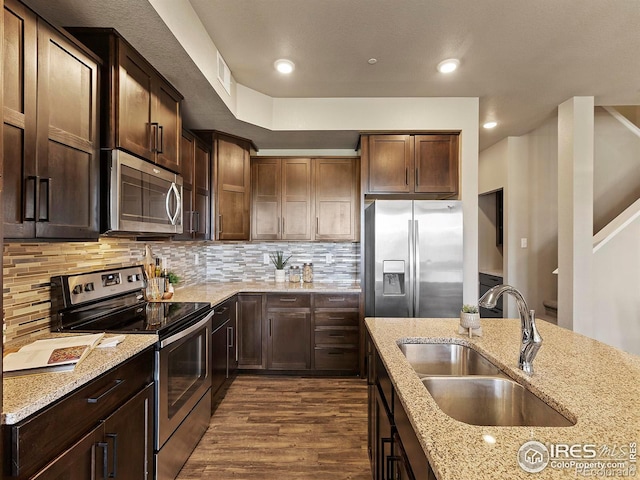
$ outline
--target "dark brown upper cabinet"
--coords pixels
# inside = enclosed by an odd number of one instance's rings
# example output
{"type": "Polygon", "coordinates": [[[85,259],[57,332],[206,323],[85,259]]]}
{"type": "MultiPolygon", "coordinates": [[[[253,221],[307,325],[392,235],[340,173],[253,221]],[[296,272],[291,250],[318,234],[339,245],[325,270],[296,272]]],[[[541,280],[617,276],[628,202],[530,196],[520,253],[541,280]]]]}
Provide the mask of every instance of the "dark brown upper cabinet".
{"type": "Polygon", "coordinates": [[[96,239],[99,233],[98,197],[99,193],[98,82],[99,60],[68,36],[52,27],[21,3],[14,0],[7,0],[4,4],[3,81],[4,108],[3,112],[4,202],[4,234],[6,238],[23,239],[27,238],[96,239]]]}
{"type": "Polygon", "coordinates": [[[314,239],[320,241],[358,241],[359,205],[358,199],[359,171],[359,159],[349,158],[313,158],[315,203],[315,232],[314,239]]]}
{"type": "Polygon", "coordinates": [[[320,158],[291,158],[253,157],[252,162],[252,240],[354,241],[358,238],[357,228],[359,219],[358,199],[359,171],[359,163],[357,158],[324,157],[320,158]]]}
{"type": "Polygon", "coordinates": [[[253,201],[252,224],[252,238],[258,240],[311,240],[312,236],[311,224],[312,206],[312,175],[311,160],[307,158],[254,158],[252,162],[252,197],[253,201]]]}
{"type": "Polygon", "coordinates": [[[182,173],[181,157],[179,153],[182,131],[181,111],[180,106],[183,96],[135,50],[116,30],[108,28],[68,28],[70,32],[102,58],[103,62],[102,72],[103,80],[101,93],[102,109],[102,148],[121,148],[175,172],[182,173]]]}
{"type": "Polygon", "coordinates": [[[458,133],[445,134],[394,135],[364,135],[362,139],[363,149],[363,172],[366,176],[365,194],[380,194],[419,195],[424,194],[433,198],[449,198],[457,196],[459,180],[459,168],[458,133]]]}
{"type": "Polygon", "coordinates": [[[177,239],[211,239],[210,223],[211,201],[211,155],[209,147],[200,139],[187,130],[183,130],[180,150],[183,181],[183,234],[175,237],[177,239]]]}
{"type": "Polygon", "coordinates": [[[250,240],[250,151],[253,143],[249,140],[215,131],[197,131],[196,134],[205,141],[205,144],[212,147],[213,157],[213,171],[214,201],[212,229],[216,240],[250,240]]]}

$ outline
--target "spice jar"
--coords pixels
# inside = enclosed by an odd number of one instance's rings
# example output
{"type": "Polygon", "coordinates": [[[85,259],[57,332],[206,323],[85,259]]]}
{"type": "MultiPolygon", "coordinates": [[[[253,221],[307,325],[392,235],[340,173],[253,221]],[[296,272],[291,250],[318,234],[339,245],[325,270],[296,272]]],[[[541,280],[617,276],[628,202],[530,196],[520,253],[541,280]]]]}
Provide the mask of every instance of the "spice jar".
{"type": "Polygon", "coordinates": [[[289,281],[292,283],[300,283],[300,268],[297,266],[291,266],[289,270],[289,281]]]}
{"type": "Polygon", "coordinates": [[[311,263],[304,263],[303,268],[303,280],[305,283],[309,283],[313,282],[313,264],[311,263]]]}

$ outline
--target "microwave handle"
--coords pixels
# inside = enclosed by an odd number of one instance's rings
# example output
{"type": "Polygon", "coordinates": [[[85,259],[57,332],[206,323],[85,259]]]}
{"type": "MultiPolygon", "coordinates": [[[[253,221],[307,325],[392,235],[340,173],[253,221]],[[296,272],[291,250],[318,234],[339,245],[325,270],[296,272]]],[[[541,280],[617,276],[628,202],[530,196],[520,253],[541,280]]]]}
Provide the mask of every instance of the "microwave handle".
{"type": "Polygon", "coordinates": [[[181,199],[176,183],[172,182],[167,194],[165,206],[166,206],[166,212],[171,224],[175,226],[179,214],[181,209],[181,199]],[[175,193],[177,207],[174,215],[171,215],[170,208],[170,202],[171,192],[175,193]]]}

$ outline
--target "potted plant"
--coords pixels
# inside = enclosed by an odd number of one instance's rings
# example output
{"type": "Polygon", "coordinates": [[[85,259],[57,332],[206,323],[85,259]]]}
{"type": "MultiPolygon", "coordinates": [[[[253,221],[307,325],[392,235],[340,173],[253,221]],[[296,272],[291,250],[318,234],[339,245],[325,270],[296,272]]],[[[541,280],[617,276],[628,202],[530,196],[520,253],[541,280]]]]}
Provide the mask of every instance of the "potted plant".
{"type": "Polygon", "coordinates": [[[284,268],[291,256],[285,258],[283,251],[278,250],[270,254],[270,258],[275,267],[275,278],[276,282],[285,282],[285,273],[284,268]]]}
{"type": "Polygon", "coordinates": [[[480,317],[478,307],[475,305],[469,305],[465,304],[462,308],[460,314],[460,325],[464,328],[471,329],[480,328],[480,317]]]}

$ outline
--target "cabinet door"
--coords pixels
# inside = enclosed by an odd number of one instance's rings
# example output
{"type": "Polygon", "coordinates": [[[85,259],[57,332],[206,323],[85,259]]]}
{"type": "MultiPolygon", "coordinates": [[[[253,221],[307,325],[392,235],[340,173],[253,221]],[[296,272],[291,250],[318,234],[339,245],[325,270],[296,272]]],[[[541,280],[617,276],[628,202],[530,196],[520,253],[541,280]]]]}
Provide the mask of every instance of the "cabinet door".
{"type": "Polygon", "coordinates": [[[377,480],[393,480],[389,473],[389,458],[393,453],[393,447],[392,426],[389,414],[386,409],[380,393],[377,386],[373,385],[373,392],[375,399],[373,415],[375,424],[375,446],[373,450],[375,451],[375,465],[374,478],[377,480]]]}
{"type": "Polygon", "coordinates": [[[243,369],[264,369],[266,366],[266,349],[263,349],[262,295],[238,295],[238,330],[237,334],[238,354],[238,368],[243,369]]]}
{"type": "Polygon", "coordinates": [[[106,469],[108,478],[144,479],[151,478],[153,466],[154,388],[153,383],[149,385],[125,403],[106,419],[104,423],[104,442],[107,446],[107,464],[106,469]]]}
{"type": "Polygon", "coordinates": [[[251,185],[252,193],[251,199],[252,203],[252,223],[251,238],[258,240],[275,240],[281,238],[281,217],[282,213],[281,200],[282,181],[281,176],[281,160],[276,158],[253,158],[251,167],[252,171],[251,185]]]}
{"type": "Polygon", "coordinates": [[[312,195],[311,170],[311,159],[301,158],[299,159],[283,159],[282,164],[282,240],[311,240],[311,226],[312,208],[311,199],[312,195]]]}
{"type": "Polygon", "coordinates": [[[211,371],[212,385],[211,392],[214,396],[220,388],[224,385],[227,377],[227,346],[228,334],[227,327],[231,324],[228,319],[224,324],[220,325],[212,332],[211,347],[211,371]]]}
{"type": "Polygon", "coordinates": [[[36,237],[63,238],[92,239],[99,237],[98,197],[99,193],[99,142],[97,124],[97,79],[98,65],[94,60],[43,21],[38,20],[37,143],[36,152],[39,177],[36,181],[36,237]]]}
{"type": "Polygon", "coordinates": [[[152,141],[156,155],[155,160],[158,164],[177,173],[181,173],[181,166],[179,150],[182,129],[180,108],[181,96],[170,86],[161,79],[155,76],[153,94],[154,92],[152,118],[152,134],[154,137],[152,141]]]}
{"type": "Polygon", "coordinates": [[[269,340],[268,351],[268,361],[267,368],[277,370],[301,370],[310,368],[310,312],[295,312],[269,311],[268,316],[268,336],[269,340]]]}
{"type": "Polygon", "coordinates": [[[4,120],[3,131],[3,172],[4,234],[5,238],[35,238],[35,232],[36,158],[36,84],[37,38],[36,18],[33,12],[15,0],[6,0],[4,6],[3,73],[4,120]]]}
{"type": "Polygon", "coordinates": [[[119,75],[118,118],[116,132],[116,145],[148,160],[153,161],[155,157],[152,141],[152,129],[152,106],[154,73],[150,71],[146,61],[123,42],[119,42],[119,75]]]}
{"type": "Polygon", "coordinates": [[[217,227],[216,240],[249,240],[250,234],[249,214],[250,192],[250,167],[248,142],[235,138],[223,136],[217,136],[216,145],[216,156],[217,176],[216,180],[217,190],[217,227]]]}
{"type": "Polygon", "coordinates": [[[369,193],[409,193],[413,191],[413,137],[409,135],[371,135],[369,141],[368,179],[369,193]]]}
{"type": "Polygon", "coordinates": [[[454,194],[458,192],[458,135],[415,135],[415,193],[449,193],[454,194]]]}
{"type": "Polygon", "coordinates": [[[183,223],[183,233],[179,235],[174,236],[174,239],[182,240],[185,239],[191,239],[193,235],[194,229],[193,208],[194,171],[195,145],[195,139],[192,134],[187,131],[183,131],[181,137],[180,152],[182,169],[183,183],[182,209],[183,223]]]}
{"type": "Polygon", "coordinates": [[[92,430],[71,447],[65,451],[32,477],[33,480],[82,480],[98,478],[106,478],[105,469],[104,457],[107,453],[108,449],[106,442],[103,442],[103,425],[100,425],[92,430]]]}
{"type": "Polygon", "coordinates": [[[359,218],[359,211],[357,207],[357,190],[358,178],[357,171],[358,163],[357,159],[314,159],[315,195],[315,210],[316,214],[315,229],[315,240],[357,240],[356,225],[356,218],[359,218]]]}
{"type": "Polygon", "coordinates": [[[210,239],[210,232],[211,178],[211,157],[210,150],[201,142],[196,140],[194,156],[194,196],[193,200],[194,216],[194,231],[196,239],[210,239]]]}
{"type": "Polygon", "coordinates": [[[238,302],[236,298],[228,302],[230,310],[230,316],[231,322],[227,329],[228,333],[227,350],[228,372],[228,378],[232,377],[236,372],[238,368],[239,357],[238,344],[238,302]]]}

